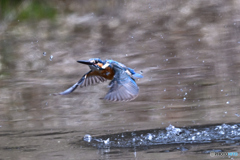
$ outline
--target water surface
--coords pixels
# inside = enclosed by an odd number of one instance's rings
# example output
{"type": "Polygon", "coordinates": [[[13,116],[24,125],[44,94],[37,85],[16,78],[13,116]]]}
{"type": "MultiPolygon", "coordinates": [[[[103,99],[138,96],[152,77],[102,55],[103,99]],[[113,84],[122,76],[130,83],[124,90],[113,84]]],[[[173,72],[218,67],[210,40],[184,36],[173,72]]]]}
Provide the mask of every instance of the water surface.
{"type": "MultiPolygon", "coordinates": [[[[39,11],[40,17],[33,14],[26,14],[34,12],[26,6],[33,7],[36,2],[28,1],[20,5],[18,12],[12,12],[11,16],[2,15],[0,25],[0,141],[0,159],[129,159],[210,159],[210,152],[239,152],[239,128],[240,120],[239,97],[239,26],[238,1],[203,1],[199,2],[177,1],[130,1],[126,2],[104,1],[95,2],[91,1],[74,1],[68,2],[62,1],[57,4],[46,3],[50,15],[48,19],[39,11]],[[85,60],[99,56],[102,59],[113,59],[122,63],[138,72],[143,72],[144,78],[136,81],[140,89],[139,95],[135,100],[128,102],[109,102],[102,100],[108,90],[108,82],[84,88],[79,88],[71,94],[63,96],[54,96],[53,93],[63,91],[78,81],[90,68],[76,62],[78,60],[85,60]],[[91,140],[85,138],[91,136],[91,140]]],[[[232,159],[238,159],[232,155],[232,159]]]]}

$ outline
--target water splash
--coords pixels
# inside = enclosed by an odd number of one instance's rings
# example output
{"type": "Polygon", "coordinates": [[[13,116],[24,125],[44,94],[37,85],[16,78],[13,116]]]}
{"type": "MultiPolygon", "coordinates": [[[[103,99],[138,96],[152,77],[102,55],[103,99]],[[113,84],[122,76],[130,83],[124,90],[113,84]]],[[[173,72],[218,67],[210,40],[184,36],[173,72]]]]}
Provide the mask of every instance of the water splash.
{"type": "Polygon", "coordinates": [[[86,134],[83,139],[85,140],[83,141],[90,142],[91,142],[92,139],[91,135],[87,134],[86,134]]]}
{"type": "Polygon", "coordinates": [[[110,147],[117,148],[132,148],[146,146],[152,146],[168,144],[184,144],[201,143],[222,142],[235,143],[240,141],[240,124],[235,124],[231,125],[225,124],[220,125],[212,126],[195,127],[197,128],[192,127],[178,128],[172,125],[170,125],[164,129],[147,130],[143,131],[127,132],[117,134],[100,136],[96,137],[91,137],[91,135],[84,135],[83,141],[88,145],[99,148],[112,148],[110,147]]]}

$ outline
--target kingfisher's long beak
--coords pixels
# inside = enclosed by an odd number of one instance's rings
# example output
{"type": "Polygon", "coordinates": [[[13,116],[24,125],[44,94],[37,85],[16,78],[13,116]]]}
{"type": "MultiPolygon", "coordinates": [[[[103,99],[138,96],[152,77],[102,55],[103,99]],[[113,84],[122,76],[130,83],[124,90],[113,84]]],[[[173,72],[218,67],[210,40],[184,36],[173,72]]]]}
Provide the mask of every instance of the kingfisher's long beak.
{"type": "Polygon", "coordinates": [[[80,60],[76,62],[84,64],[89,65],[94,65],[92,62],[83,60],[80,60]]]}

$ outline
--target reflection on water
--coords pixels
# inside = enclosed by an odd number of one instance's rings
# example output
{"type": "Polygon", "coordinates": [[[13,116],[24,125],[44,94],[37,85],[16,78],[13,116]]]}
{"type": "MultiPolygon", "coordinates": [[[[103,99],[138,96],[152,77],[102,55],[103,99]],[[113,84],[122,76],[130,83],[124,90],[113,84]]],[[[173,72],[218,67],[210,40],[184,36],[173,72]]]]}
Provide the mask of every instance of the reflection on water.
{"type": "Polygon", "coordinates": [[[197,159],[209,159],[208,151],[215,150],[240,152],[238,139],[240,118],[239,99],[239,33],[239,1],[173,1],[169,0],[133,1],[60,1],[56,4],[48,1],[41,2],[40,10],[31,9],[40,1],[22,1],[13,4],[4,14],[0,15],[0,128],[0,155],[5,159],[48,159],[103,159],[160,159],[172,159],[177,158],[192,159],[194,155],[197,159]],[[78,81],[89,68],[76,62],[78,60],[85,60],[96,57],[103,59],[113,59],[133,68],[137,72],[143,71],[144,78],[137,80],[140,90],[139,96],[133,101],[125,103],[119,103],[107,102],[102,99],[108,90],[108,83],[104,83],[94,86],[83,88],[78,88],[74,93],[64,96],[54,96],[53,93],[62,91],[78,81]],[[99,142],[93,143],[97,146],[108,142],[116,146],[118,141],[112,138],[120,133],[124,135],[122,142],[128,145],[139,145],[142,139],[147,141],[146,148],[104,148],[98,149],[91,147],[92,141],[103,139],[99,142]],[[216,136],[214,141],[209,141],[209,144],[192,144],[193,138],[197,141],[205,141],[204,130],[212,139],[216,136]],[[180,131],[177,135],[173,134],[174,129],[166,131],[169,126],[173,126],[180,131]],[[48,18],[45,14],[36,16],[44,11],[53,13],[48,18]],[[151,147],[149,138],[160,143],[151,147]],[[89,135],[86,143],[82,140],[87,133],[89,135]],[[172,144],[172,140],[177,139],[180,144],[172,144]],[[230,137],[236,132],[235,139],[230,137]],[[226,133],[221,136],[219,131],[226,133]],[[152,130],[157,127],[161,130],[152,130]]]}

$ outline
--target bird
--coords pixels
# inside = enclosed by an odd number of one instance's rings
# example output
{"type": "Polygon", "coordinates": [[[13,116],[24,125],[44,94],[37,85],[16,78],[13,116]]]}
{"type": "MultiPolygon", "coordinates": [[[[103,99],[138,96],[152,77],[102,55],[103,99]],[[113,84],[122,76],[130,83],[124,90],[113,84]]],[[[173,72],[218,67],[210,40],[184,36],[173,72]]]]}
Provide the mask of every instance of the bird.
{"type": "Polygon", "coordinates": [[[88,65],[90,69],[86,74],[84,74],[80,80],[72,86],[66,90],[57,94],[61,95],[65,95],[70,93],[74,91],[78,86],[82,88],[91,85],[96,84],[110,80],[109,86],[110,88],[108,92],[105,96],[104,99],[108,101],[130,101],[134,99],[138,96],[139,91],[139,87],[136,83],[135,79],[139,78],[143,78],[142,74],[136,73],[135,73],[134,69],[132,69],[119,62],[112,60],[108,60],[108,59],[104,61],[99,58],[92,58],[88,60],[79,60],[76,62],[83,64],[88,65]]]}

